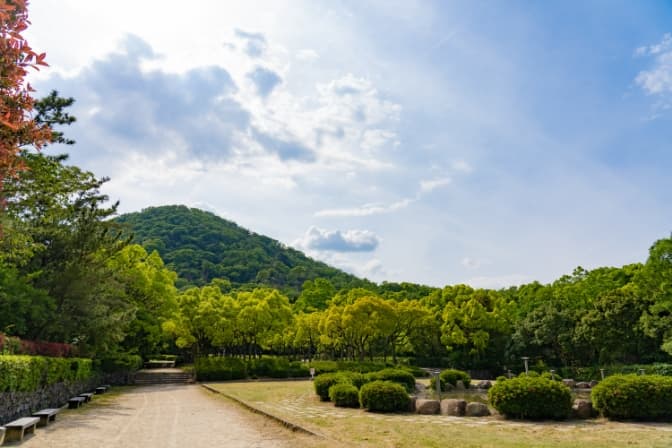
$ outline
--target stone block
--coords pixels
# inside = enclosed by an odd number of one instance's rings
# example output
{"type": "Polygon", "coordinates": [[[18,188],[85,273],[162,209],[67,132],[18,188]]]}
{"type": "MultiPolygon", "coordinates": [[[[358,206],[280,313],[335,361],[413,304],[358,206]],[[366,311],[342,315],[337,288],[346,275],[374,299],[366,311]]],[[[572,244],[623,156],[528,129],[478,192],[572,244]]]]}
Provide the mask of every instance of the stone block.
{"type": "Polygon", "coordinates": [[[489,416],[490,414],[489,408],[486,404],[478,402],[471,402],[466,405],[465,416],[470,417],[478,417],[489,416]]]}
{"type": "Polygon", "coordinates": [[[438,414],[440,411],[440,403],[438,400],[422,399],[417,399],[415,406],[415,412],[419,414],[428,415],[438,414]]]}
{"type": "Polygon", "coordinates": [[[460,399],[445,399],[441,401],[440,406],[440,410],[442,415],[455,416],[464,416],[467,404],[466,400],[460,399]]]}

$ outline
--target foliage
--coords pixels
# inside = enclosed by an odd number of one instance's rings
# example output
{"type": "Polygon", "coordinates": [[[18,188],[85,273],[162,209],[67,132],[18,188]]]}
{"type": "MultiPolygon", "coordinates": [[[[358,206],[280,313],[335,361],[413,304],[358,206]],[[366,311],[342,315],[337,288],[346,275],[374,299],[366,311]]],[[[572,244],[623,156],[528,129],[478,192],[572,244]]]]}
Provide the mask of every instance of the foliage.
{"type": "Polygon", "coordinates": [[[571,393],[568,387],[561,383],[539,376],[524,375],[503,381],[498,381],[488,392],[489,403],[499,412],[509,418],[522,419],[564,419],[568,417],[571,411],[572,401],[571,393]]]}
{"type": "Polygon", "coordinates": [[[40,125],[30,116],[34,101],[31,95],[33,89],[25,80],[29,68],[37,69],[41,66],[47,66],[44,53],[39,54],[32,49],[22,35],[30,23],[28,19],[27,0],[1,0],[0,5],[0,72],[2,76],[0,82],[0,193],[6,180],[16,174],[17,170],[23,169],[20,157],[20,147],[30,145],[39,148],[50,140],[51,130],[46,126],[40,125]]]}
{"type": "Polygon", "coordinates": [[[68,382],[89,379],[93,374],[91,359],[73,358],[61,358],[20,355],[0,355],[0,392],[27,392],[36,390],[41,387],[64,381],[68,382]]]}
{"type": "MultiPolygon", "coordinates": [[[[465,387],[468,388],[470,384],[471,379],[468,373],[466,372],[454,369],[447,369],[440,372],[439,377],[440,378],[441,390],[444,391],[449,390],[448,384],[452,386],[452,387],[456,387],[458,381],[462,381],[465,387]]],[[[433,376],[430,381],[430,386],[433,391],[436,387],[436,378],[437,377],[433,376]]]]}
{"type": "Polygon", "coordinates": [[[247,368],[245,363],[241,358],[225,357],[200,357],[195,360],[194,368],[198,381],[216,381],[238,379],[243,379],[247,378],[247,368]]]}
{"type": "Polygon", "coordinates": [[[400,384],[405,388],[408,393],[415,391],[415,376],[406,370],[388,368],[376,372],[372,372],[367,375],[369,381],[389,381],[400,384]]]}
{"type": "Polygon", "coordinates": [[[399,384],[387,381],[373,381],[362,386],[359,397],[361,406],[369,411],[388,412],[401,412],[409,410],[410,399],[404,387],[399,384]]]}
{"type": "Polygon", "coordinates": [[[614,419],[654,420],[672,420],[672,378],[668,376],[654,375],[614,375],[607,378],[592,389],[591,396],[594,408],[606,417],[614,419]]]}
{"type": "Polygon", "coordinates": [[[348,407],[359,408],[359,391],[357,387],[351,384],[345,383],[338,383],[331,386],[328,392],[329,398],[336,406],[343,407],[348,407]]]}
{"type": "Polygon", "coordinates": [[[143,360],[140,355],[127,353],[116,353],[112,354],[108,354],[102,357],[95,359],[94,365],[104,373],[133,372],[139,370],[143,365],[143,360]]]}
{"type": "Polygon", "coordinates": [[[344,375],[339,372],[332,373],[328,373],[319,375],[315,377],[313,381],[316,394],[319,396],[321,401],[329,401],[329,390],[333,385],[341,383],[351,384],[348,376],[344,375]]]}

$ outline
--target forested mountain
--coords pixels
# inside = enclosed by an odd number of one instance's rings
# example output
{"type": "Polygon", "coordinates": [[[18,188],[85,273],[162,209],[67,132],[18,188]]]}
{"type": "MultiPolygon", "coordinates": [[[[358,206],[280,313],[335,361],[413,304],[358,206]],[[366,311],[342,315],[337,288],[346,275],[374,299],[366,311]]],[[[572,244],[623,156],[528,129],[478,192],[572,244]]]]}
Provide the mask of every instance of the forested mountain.
{"type": "Polygon", "coordinates": [[[177,287],[204,285],[217,278],[229,280],[235,288],[242,285],[262,285],[277,288],[293,298],[298,297],[303,282],[319,277],[327,279],[338,289],[360,286],[376,287],[371,283],[312,259],[302,253],[266,236],[259,235],[206,211],[179,205],[146,208],[140,212],[122,215],[115,220],[126,225],[126,231],[132,234],[135,242],[144,246],[148,252],[156,250],[168,266],[178,273],[177,287]]]}

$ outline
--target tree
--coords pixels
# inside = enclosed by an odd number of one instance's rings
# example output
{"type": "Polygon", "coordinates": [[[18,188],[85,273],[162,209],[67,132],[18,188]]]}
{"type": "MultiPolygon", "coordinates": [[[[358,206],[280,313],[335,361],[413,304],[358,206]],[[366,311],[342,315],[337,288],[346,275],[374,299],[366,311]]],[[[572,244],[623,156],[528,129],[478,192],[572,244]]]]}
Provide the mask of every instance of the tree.
{"type": "Polygon", "coordinates": [[[0,193],[6,180],[24,167],[20,159],[21,147],[30,145],[38,149],[51,140],[51,131],[47,125],[40,125],[31,117],[34,101],[31,95],[33,89],[25,80],[29,68],[39,69],[40,66],[47,66],[44,53],[38,54],[29,45],[21,33],[28,28],[27,0],[0,0],[0,168],[0,193]]]}

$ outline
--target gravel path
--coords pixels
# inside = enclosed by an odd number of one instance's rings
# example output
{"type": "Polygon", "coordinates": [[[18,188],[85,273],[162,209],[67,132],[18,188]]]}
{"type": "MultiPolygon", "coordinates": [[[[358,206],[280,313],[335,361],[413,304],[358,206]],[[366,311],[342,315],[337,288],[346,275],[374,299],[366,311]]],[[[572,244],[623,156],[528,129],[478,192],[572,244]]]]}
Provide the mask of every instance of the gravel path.
{"type": "Polygon", "coordinates": [[[170,448],[241,447],[278,448],[303,446],[306,439],[260,416],[254,415],[219,397],[215,396],[196,385],[160,385],[132,388],[107,400],[103,396],[94,398],[94,402],[76,411],[64,411],[59,414],[56,422],[45,428],[38,428],[36,434],[24,440],[21,448],[56,448],[85,447],[100,448],[115,447],[170,448]]]}

